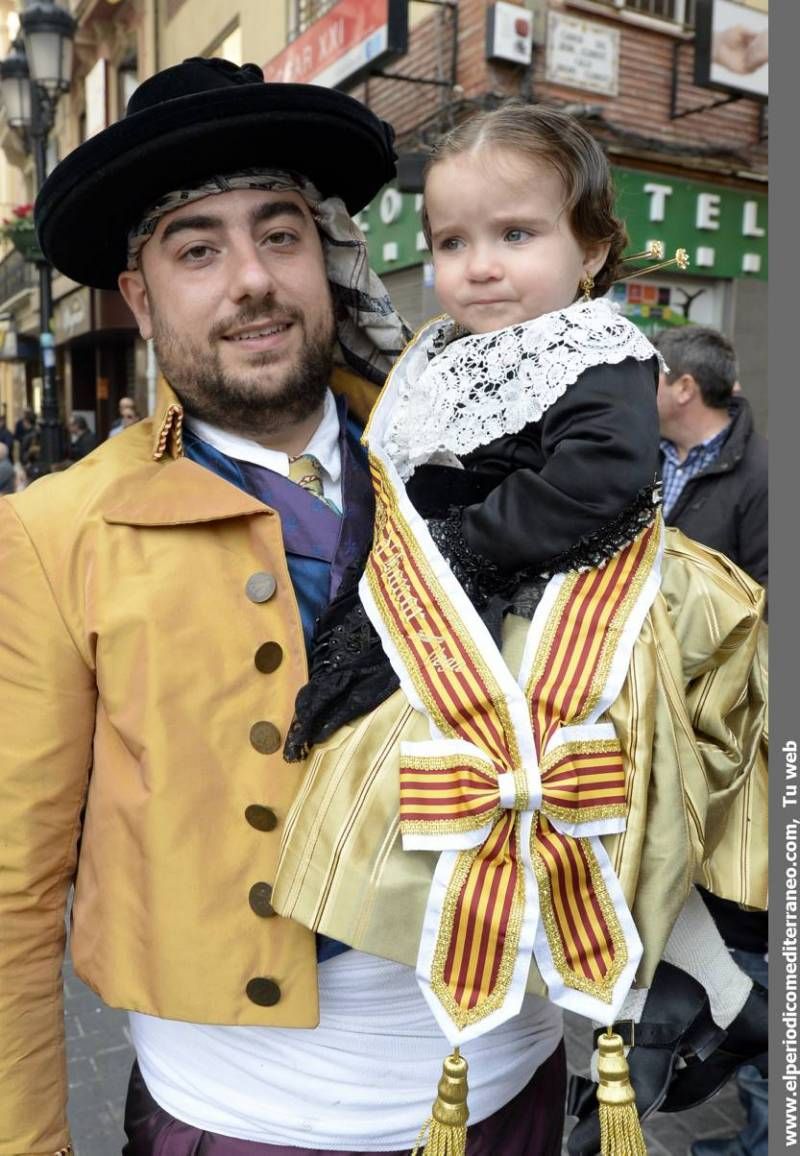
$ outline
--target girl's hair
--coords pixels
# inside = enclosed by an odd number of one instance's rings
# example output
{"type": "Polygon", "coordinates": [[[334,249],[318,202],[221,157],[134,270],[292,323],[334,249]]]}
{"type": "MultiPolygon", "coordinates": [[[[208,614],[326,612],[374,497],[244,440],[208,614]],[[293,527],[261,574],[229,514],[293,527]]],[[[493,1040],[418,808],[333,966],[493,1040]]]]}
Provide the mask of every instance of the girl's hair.
{"type": "MultiPolygon", "coordinates": [[[[566,206],[572,231],[579,243],[610,243],[609,253],[601,270],[596,274],[592,296],[602,296],[617,277],[628,238],[624,223],[614,215],[614,191],[607,159],[599,144],[574,118],[555,108],[511,100],[496,109],[478,114],[454,128],[439,141],[426,167],[425,178],[435,165],[452,157],[490,147],[506,148],[523,157],[552,165],[562,178],[566,193],[566,206]]],[[[423,209],[423,229],[430,245],[430,233],[427,211],[423,209]]]]}

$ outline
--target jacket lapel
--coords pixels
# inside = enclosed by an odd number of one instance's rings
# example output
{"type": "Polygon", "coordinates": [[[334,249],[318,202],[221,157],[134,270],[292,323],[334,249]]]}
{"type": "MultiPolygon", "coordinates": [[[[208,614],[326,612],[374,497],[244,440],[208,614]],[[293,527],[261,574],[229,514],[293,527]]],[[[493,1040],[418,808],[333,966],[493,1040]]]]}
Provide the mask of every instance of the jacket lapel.
{"type": "Polygon", "coordinates": [[[126,480],[129,495],[103,515],[108,523],[149,526],[191,524],[256,514],[273,515],[274,511],[259,500],[185,457],[180,457],[146,464],[126,480]]]}

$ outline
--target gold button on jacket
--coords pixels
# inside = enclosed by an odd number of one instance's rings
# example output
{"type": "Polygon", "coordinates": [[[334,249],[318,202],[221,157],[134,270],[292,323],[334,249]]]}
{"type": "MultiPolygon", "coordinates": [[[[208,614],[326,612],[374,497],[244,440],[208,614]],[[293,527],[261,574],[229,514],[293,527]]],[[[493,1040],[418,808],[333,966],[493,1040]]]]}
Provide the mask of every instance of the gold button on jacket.
{"type": "Polygon", "coordinates": [[[252,724],[266,717],[285,736],[298,690],[307,679],[302,626],[284,556],[280,519],[274,511],[181,454],[181,408],[173,392],[162,387],[156,419],[133,426],[67,471],[41,479],[18,496],[0,499],[0,842],[0,1156],[52,1153],[68,1143],[61,982],[65,906],[80,847],[71,946],[76,972],[110,1005],[172,1019],[230,1025],[315,1026],[318,1015],[314,934],[288,919],[256,917],[247,898],[255,881],[273,881],[283,823],[304,770],[283,762],[280,741],[262,754],[249,743],[252,724]],[[266,639],[280,647],[280,668],[267,676],[255,668],[254,651],[266,639]],[[252,601],[247,584],[253,574],[272,576],[276,589],[266,601],[252,601]],[[257,1002],[246,992],[252,977],[270,977],[257,1002]]]}

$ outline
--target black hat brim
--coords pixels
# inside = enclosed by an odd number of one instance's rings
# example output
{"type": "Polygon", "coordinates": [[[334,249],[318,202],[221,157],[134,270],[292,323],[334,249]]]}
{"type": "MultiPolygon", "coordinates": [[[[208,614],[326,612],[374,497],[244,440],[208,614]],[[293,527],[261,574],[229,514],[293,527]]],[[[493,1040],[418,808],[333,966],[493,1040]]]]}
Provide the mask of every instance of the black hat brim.
{"type": "Polygon", "coordinates": [[[333,90],[306,85],[256,83],[189,95],[128,116],[79,146],[58,165],[45,182],[36,201],[35,219],[41,247],[46,257],[57,269],[79,283],[99,288],[116,288],[118,275],[126,266],[128,232],[161,196],[217,174],[258,167],[288,169],[307,176],[323,194],[340,196],[352,214],[362,209],[395,174],[391,129],[355,100],[333,90]]]}

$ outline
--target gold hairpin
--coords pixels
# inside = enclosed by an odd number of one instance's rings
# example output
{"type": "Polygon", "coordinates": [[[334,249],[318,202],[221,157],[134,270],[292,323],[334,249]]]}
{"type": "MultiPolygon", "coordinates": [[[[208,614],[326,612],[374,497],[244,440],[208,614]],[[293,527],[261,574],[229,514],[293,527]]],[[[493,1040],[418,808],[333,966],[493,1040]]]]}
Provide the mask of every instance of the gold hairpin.
{"type": "MultiPolygon", "coordinates": [[[[689,255],[686,249],[678,248],[673,257],[666,260],[660,260],[656,263],[639,269],[620,277],[616,278],[614,284],[642,276],[673,265],[682,271],[688,267],[690,262],[689,255]]],[[[664,249],[660,241],[651,246],[651,250],[657,246],[661,249],[659,254],[649,251],[634,256],[640,258],[644,256],[663,256],[664,249]]],[[[626,263],[635,257],[626,259],[626,263]]]]}
{"type": "Polygon", "coordinates": [[[651,241],[646,249],[641,252],[632,254],[624,258],[624,264],[636,260],[641,260],[645,259],[654,260],[663,260],[665,249],[663,241],[651,241]]]}

